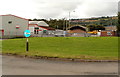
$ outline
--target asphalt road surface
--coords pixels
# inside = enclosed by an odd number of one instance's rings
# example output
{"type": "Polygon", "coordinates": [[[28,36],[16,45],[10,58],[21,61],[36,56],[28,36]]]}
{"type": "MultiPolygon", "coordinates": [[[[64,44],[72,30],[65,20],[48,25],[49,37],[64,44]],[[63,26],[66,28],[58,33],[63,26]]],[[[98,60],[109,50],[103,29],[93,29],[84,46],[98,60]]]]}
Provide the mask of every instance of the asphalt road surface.
{"type": "Polygon", "coordinates": [[[3,75],[117,75],[118,73],[118,63],[116,62],[76,62],[60,61],[47,60],[39,59],[33,59],[25,58],[21,58],[10,56],[3,56],[2,59],[2,69],[3,67],[2,71],[3,75]]]}

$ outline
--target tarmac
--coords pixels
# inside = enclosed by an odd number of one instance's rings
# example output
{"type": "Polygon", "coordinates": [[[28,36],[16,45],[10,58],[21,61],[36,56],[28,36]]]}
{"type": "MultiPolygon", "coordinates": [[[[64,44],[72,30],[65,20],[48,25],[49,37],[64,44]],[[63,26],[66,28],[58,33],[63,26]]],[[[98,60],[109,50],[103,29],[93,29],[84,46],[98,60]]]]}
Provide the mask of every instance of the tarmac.
{"type": "Polygon", "coordinates": [[[35,59],[22,57],[8,56],[4,56],[6,55],[2,56],[2,74],[5,75],[118,75],[118,62],[82,62],[66,61],[51,60],[43,59],[35,59]]]}

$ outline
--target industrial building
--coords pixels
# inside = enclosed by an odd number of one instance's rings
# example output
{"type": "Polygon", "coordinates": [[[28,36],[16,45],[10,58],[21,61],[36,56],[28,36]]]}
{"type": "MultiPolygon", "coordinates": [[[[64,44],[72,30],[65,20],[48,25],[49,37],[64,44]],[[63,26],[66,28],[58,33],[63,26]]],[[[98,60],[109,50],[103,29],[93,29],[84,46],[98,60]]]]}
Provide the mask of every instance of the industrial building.
{"type": "Polygon", "coordinates": [[[53,28],[49,27],[49,26],[46,22],[42,21],[29,21],[29,29],[31,32],[32,37],[33,36],[36,35],[42,35],[44,31],[45,32],[48,32],[49,34],[54,32],[56,30],[53,28]]]}
{"type": "Polygon", "coordinates": [[[3,38],[11,38],[20,37],[24,37],[24,32],[27,28],[28,30],[28,23],[29,23],[28,19],[22,18],[14,15],[8,14],[10,15],[0,15],[0,37],[3,38]]]}
{"type": "Polygon", "coordinates": [[[87,30],[87,27],[81,26],[73,26],[69,28],[68,31],[67,36],[70,37],[88,37],[89,35],[87,32],[88,28],[87,30]]]}

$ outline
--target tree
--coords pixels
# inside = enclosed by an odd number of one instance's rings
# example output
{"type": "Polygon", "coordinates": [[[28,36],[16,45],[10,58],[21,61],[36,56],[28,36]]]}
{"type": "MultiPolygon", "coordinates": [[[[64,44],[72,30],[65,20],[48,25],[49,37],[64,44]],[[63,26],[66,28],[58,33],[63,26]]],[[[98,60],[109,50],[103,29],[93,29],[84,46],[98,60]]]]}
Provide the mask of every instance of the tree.
{"type": "Polygon", "coordinates": [[[89,31],[98,30],[105,30],[105,27],[100,25],[90,24],[92,25],[89,25],[87,26],[89,30],[89,31]]]}
{"type": "Polygon", "coordinates": [[[118,20],[117,29],[120,33],[120,12],[118,12],[118,20]]]}
{"type": "Polygon", "coordinates": [[[91,31],[95,30],[95,25],[89,25],[86,27],[90,30],[88,31],[91,31]]]}
{"type": "Polygon", "coordinates": [[[97,25],[95,28],[95,30],[105,30],[105,27],[103,26],[97,25]]]}
{"type": "Polygon", "coordinates": [[[118,12],[118,18],[117,29],[117,35],[120,36],[120,12],[118,12]]]}

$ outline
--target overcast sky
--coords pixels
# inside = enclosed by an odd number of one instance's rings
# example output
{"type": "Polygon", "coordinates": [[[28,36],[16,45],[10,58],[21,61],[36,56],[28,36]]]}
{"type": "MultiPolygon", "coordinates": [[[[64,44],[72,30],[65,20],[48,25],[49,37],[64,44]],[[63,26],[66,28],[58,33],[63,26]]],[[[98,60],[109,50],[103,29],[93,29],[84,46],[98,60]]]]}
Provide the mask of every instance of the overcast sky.
{"type": "Polygon", "coordinates": [[[69,11],[70,13],[70,17],[73,18],[86,18],[90,17],[107,16],[116,16],[118,11],[118,1],[120,0],[0,0],[0,15],[11,14],[26,18],[32,18],[30,19],[39,18],[47,18],[45,19],[54,18],[68,18],[69,16],[69,11]]]}

